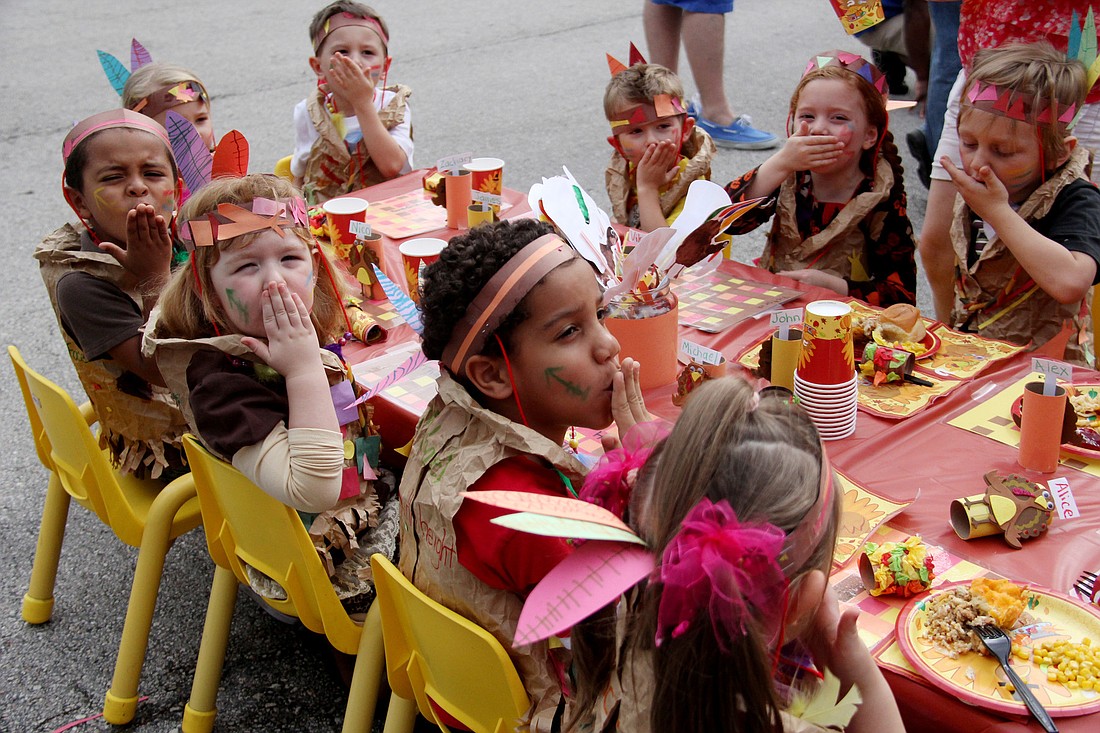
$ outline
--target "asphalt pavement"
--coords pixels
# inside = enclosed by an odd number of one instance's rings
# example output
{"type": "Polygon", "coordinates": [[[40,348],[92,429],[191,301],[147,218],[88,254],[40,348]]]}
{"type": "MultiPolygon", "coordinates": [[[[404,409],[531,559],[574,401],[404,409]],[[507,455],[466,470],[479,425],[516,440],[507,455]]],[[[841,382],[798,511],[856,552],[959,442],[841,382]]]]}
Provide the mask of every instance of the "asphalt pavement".
{"type": "MultiPolygon", "coordinates": [[[[44,235],[74,217],[61,196],[61,140],[74,121],[119,104],[96,59],[97,48],[128,61],[130,39],[137,36],[156,60],[180,63],[193,69],[211,92],[217,133],[239,128],[251,143],[251,171],[269,171],[292,147],[291,109],[313,86],[307,25],[322,2],[112,1],[2,0],[0,30],[0,252],[4,273],[0,296],[0,343],[17,345],[29,363],[84,401],[31,254],[44,235]]],[[[601,99],[608,76],[605,51],[625,60],[630,40],[645,52],[641,0],[565,0],[549,3],[448,0],[380,0],[376,5],[391,28],[392,79],[411,86],[417,166],[429,166],[442,156],[468,151],[505,159],[504,185],[524,191],[542,176],[556,175],[565,164],[603,207],[608,204],[602,177],[609,153],[601,99]]],[[[0,648],[0,732],[57,731],[100,711],[113,669],[136,555],[79,505],[71,509],[56,586],[53,619],[38,628],[22,622],[19,607],[28,582],[47,480],[31,443],[23,404],[9,365],[0,369],[0,557],[0,648]]],[[[242,595],[238,602],[219,700],[217,731],[338,731],[347,696],[324,645],[307,632],[275,621],[242,595]]],[[[833,48],[868,52],[841,29],[826,0],[740,0],[727,21],[726,88],[737,111],[751,114],[758,128],[782,132],[790,94],[811,54],[833,48]]],[[[191,682],[212,571],[201,528],[177,541],[167,560],[141,684],[142,701],[129,731],[153,733],[178,730],[191,682]]],[[[719,151],[713,166],[713,180],[723,183],[767,159],[768,152],[719,151]]],[[[919,230],[926,194],[906,158],[910,214],[919,230]]],[[[760,254],[762,231],[739,238],[734,254],[744,262],[760,254]]],[[[920,123],[911,111],[899,111],[891,122],[898,140],[920,123]]],[[[113,730],[100,718],[71,727],[76,731],[113,730]]],[[[920,305],[930,308],[928,288],[922,284],[920,305]]],[[[693,89],[685,60],[680,71],[693,89]]]]}

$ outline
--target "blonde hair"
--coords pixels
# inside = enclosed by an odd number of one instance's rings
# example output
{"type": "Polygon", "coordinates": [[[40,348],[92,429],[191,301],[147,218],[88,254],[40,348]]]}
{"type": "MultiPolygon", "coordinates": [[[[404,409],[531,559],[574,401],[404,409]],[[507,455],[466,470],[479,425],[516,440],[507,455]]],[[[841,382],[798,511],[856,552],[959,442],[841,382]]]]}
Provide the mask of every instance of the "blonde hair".
{"type": "Polygon", "coordinates": [[[1056,103],[1055,116],[1051,123],[1036,124],[1022,120],[1011,120],[1013,125],[1026,124],[1037,127],[1046,173],[1057,167],[1054,163],[1068,156],[1065,125],[1057,123],[1057,116],[1072,105],[1079,111],[1088,93],[1085,66],[1078,60],[1069,58],[1045,41],[1031,44],[1009,44],[1002,47],[978,50],[961,96],[962,104],[958,118],[959,123],[976,107],[968,100],[968,94],[976,83],[991,84],[1002,90],[1010,90],[1025,101],[1025,115],[1036,115],[1049,104],[1056,103]]]}
{"type": "MultiPolygon", "coordinates": [[[[158,300],[161,313],[157,328],[156,337],[194,339],[235,332],[214,291],[209,270],[220,260],[221,251],[248,246],[261,232],[252,232],[209,246],[197,247],[192,251],[189,261],[176,269],[158,300]]],[[[180,213],[180,223],[200,218],[217,210],[218,204],[225,203],[247,206],[256,198],[287,199],[302,196],[291,183],[274,176],[253,174],[238,178],[222,178],[214,180],[192,194],[180,213]]],[[[306,227],[287,230],[286,236],[295,236],[314,254],[315,278],[314,302],[311,316],[320,344],[327,344],[337,339],[347,329],[342,306],[344,294],[340,281],[319,270],[328,268],[327,261],[321,261],[325,256],[306,227]]]]}
{"type": "Polygon", "coordinates": [[[604,98],[604,110],[608,120],[613,119],[627,107],[645,102],[652,103],[656,96],[666,94],[677,99],[683,104],[684,91],[682,83],[676,73],[663,66],[655,64],[635,64],[613,76],[606,87],[604,98]]]}
{"type": "MultiPolygon", "coordinates": [[[[315,40],[327,21],[332,17],[340,13],[347,13],[356,17],[374,20],[382,30],[383,52],[388,54],[389,32],[387,24],[378,12],[370,6],[351,0],[336,0],[323,8],[314,15],[309,26],[309,33],[311,41],[315,40]]],[[[315,50],[315,54],[319,54],[324,41],[315,50]]]]}
{"type": "MultiPolygon", "coordinates": [[[[693,393],[665,444],[649,461],[658,461],[641,513],[648,545],[659,559],[679,531],[684,518],[705,497],[716,503],[726,500],[741,522],[768,522],[790,534],[816,504],[821,483],[822,449],[817,433],[807,414],[795,404],[768,396],[758,402],[750,385],[738,377],[708,381],[693,393]]],[[[775,688],[766,633],[753,621],[744,637],[725,640],[729,654],[718,648],[710,621],[700,620],[656,648],[654,642],[662,585],[651,578],[628,622],[623,658],[639,658],[629,650],[652,653],[654,682],[650,729],[686,732],[779,730],[781,702],[775,688]]],[[[607,616],[579,625],[573,632],[574,662],[578,677],[575,725],[591,710],[608,681],[614,656],[615,619],[607,616]]],[[[806,561],[791,577],[792,588],[811,570],[829,571],[840,514],[840,491],[835,491],[826,529],[806,561]]],[[[637,506],[631,512],[638,522],[637,506]]]]}
{"type": "Polygon", "coordinates": [[[154,62],[141,67],[132,73],[126,82],[122,94],[122,106],[128,109],[132,109],[145,99],[159,90],[182,82],[193,81],[204,86],[194,73],[184,67],[170,63],[154,62]]]}

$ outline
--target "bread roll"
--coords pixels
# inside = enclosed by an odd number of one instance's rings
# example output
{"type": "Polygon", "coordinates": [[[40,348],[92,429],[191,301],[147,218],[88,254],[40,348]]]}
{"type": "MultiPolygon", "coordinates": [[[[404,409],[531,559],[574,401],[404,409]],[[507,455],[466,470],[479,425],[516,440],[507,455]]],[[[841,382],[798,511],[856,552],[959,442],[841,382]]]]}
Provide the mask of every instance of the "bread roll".
{"type": "Polygon", "coordinates": [[[877,327],[874,332],[882,340],[888,342],[919,342],[925,338],[926,330],[919,310],[914,306],[906,304],[896,304],[887,308],[879,315],[877,327]]]}

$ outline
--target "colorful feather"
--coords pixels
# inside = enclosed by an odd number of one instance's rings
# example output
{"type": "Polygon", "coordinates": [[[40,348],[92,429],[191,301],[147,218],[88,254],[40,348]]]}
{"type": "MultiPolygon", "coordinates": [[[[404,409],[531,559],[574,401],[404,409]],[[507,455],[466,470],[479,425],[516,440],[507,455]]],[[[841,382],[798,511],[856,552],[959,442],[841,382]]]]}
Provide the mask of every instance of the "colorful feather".
{"type": "Polygon", "coordinates": [[[224,136],[215,148],[211,173],[211,179],[230,177],[240,178],[247,174],[249,158],[249,145],[243,134],[236,130],[232,130],[224,136]]]}
{"type": "Polygon", "coordinates": [[[125,84],[130,75],[130,71],[116,58],[112,55],[103,51],[97,50],[97,54],[104,71],[110,83],[120,97],[122,96],[125,84]]]}
{"type": "Polygon", "coordinates": [[[410,297],[406,294],[376,265],[372,265],[373,270],[387,297],[395,307],[400,317],[419,335],[423,333],[423,328],[417,307],[410,297]]]}
{"type": "Polygon", "coordinates": [[[1080,20],[1077,11],[1073,10],[1072,12],[1068,38],[1067,55],[1070,58],[1079,58],[1082,30],[1080,26],[1080,20]]]}
{"type": "Polygon", "coordinates": [[[212,158],[205,143],[192,123],[174,111],[167,111],[165,126],[169,136],[179,172],[190,192],[194,193],[211,180],[212,170],[212,158]]]}
{"type": "Polygon", "coordinates": [[[140,68],[152,62],[151,55],[135,37],[131,43],[131,72],[135,72],[140,68]]]}

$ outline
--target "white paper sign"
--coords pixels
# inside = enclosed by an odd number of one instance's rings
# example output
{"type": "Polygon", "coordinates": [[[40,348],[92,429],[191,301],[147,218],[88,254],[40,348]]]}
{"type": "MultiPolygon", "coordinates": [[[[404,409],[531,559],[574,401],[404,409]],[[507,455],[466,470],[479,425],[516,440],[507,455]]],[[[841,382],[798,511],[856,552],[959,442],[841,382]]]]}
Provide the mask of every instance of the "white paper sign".
{"type": "Polygon", "coordinates": [[[710,349],[686,339],[681,339],[680,344],[680,352],[697,363],[717,365],[724,361],[724,357],[720,352],[710,349]]]}
{"type": "Polygon", "coordinates": [[[1054,502],[1056,516],[1062,519],[1069,519],[1076,518],[1080,516],[1074,497],[1067,478],[1055,478],[1048,481],[1048,488],[1054,502]]]}
{"type": "Polygon", "coordinates": [[[1044,395],[1051,396],[1055,394],[1055,389],[1058,379],[1069,382],[1072,381],[1072,366],[1064,362],[1053,360],[1038,358],[1032,358],[1032,371],[1042,373],[1045,377],[1044,384],[1044,395]]]}
{"type": "Polygon", "coordinates": [[[471,191],[471,197],[473,201],[482,203],[493,206],[500,207],[502,203],[502,197],[498,194],[492,194],[487,192],[477,191],[471,191]]]}
{"type": "Polygon", "coordinates": [[[443,157],[437,161],[436,166],[439,171],[455,172],[460,169],[465,164],[471,162],[473,157],[471,151],[459,154],[443,157]]]}
{"type": "Polygon", "coordinates": [[[795,308],[776,311],[771,314],[770,321],[771,326],[779,328],[779,334],[781,339],[787,339],[789,335],[789,329],[793,326],[800,326],[802,323],[802,318],[803,310],[795,308]]]}
{"type": "Polygon", "coordinates": [[[350,232],[358,237],[369,237],[372,233],[372,229],[370,224],[366,222],[362,222],[353,220],[349,222],[349,228],[350,232]]]}

